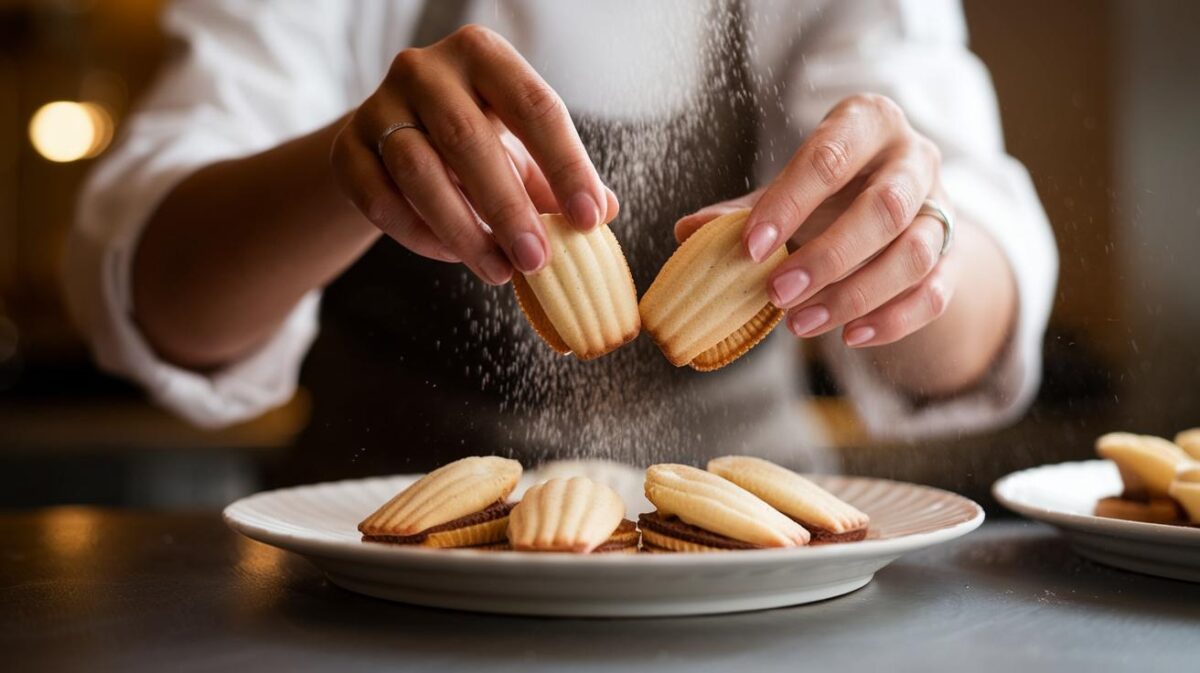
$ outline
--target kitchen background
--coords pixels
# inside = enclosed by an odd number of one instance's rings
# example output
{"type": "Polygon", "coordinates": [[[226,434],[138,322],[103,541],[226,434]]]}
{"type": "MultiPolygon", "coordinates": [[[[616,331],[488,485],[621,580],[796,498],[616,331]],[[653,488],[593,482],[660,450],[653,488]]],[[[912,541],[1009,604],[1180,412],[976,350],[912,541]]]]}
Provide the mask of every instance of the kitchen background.
{"type": "MultiPolygon", "coordinates": [[[[1115,428],[1165,434],[1200,424],[1200,81],[1200,3],[1193,0],[1004,0],[965,1],[973,48],[991,69],[998,90],[1009,150],[1029,168],[1054,226],[1062,262],[1057,304],[1046,343],[1045,380],[1035,407],[1018,425],[995,433],[904,445],[878,445],[863,436],[846,406],[830,388],[815,402],[841,446],[846,471],[922,482],[956,489],[985,501],[992,480],[1011,470],[1045,462],[1089,457],[1095,435],[1115,428]]],[[[96,371],[66,315],[58,286],[63,244],[72,216],[75,194],[94,157],[101,155],[169,46],[158,28],[159,0],[0,0],[0,508],[73,503],[183,507],[216,506],[257,488],[261,466],[281,458],[308,416],[305,393],[262,418],[214,433],[196,430],[148,404],[136,388],[96,371]]]]}

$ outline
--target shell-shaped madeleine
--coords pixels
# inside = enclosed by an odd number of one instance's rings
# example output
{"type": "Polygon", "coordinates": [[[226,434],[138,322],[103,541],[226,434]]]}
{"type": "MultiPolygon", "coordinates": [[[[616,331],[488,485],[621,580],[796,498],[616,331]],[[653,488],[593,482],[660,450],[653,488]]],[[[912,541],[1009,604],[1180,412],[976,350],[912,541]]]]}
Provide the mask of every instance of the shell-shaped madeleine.
{"type": "Polygon", "coordinates": [[[1188,456],[1171,441],[1155,436],[1117,432],[1100,436],[1096,442],[1097,454],[1116,463],[1127,491],[1132,493],[1145,492],[1152,496],[1166,496],[1170,485],[1175,476],[1177,468],[1188,461],[1188,456]]]}
{"type": "Polygon", "coordinates": [[[606,542],[623,520],[625,508],[621,498],[610,488],[583,477],[575,477],[567,479],[553,479],[531,487],[509,515],[508,539],[515,550],[547,551],[561,551],[587,553],[606,542]]]}
{"type": "Polygon", "coordinates": [[[869,516],[798,474],[781,466],[759,458],[747,456],[727,456],[711,460],[706,466],[709,471],[734,483],[757,496],[777,510],[811,528],[819,528],[839,534],[864,528],[869,525],[869,516]]]}
{"type": "Polygon", "coordinates": [[[551,249],[551,259],[540,271],[527,275],[515,274],[513,285],[520,306],[537,333],[560,354],[573,353],[580,359],[586,360],[601,356],[634,339],[641,329],[636,290],[629,268],[615,236],[608,225],[600,225],[584,233],[571,225],[560,215],[550,214],[541,216],[551,249]]]}
{"type": "Polygon", "coordinates": [[[1143,501],[1128,500],[1120,497],[1106,497],[1097,501],[1093,511],[1096,516],[1149,523],[1170,524],[1180,524],[1180,508],[1173,499],[1164,497],[1156,497],[1143,501]]]}
{"type": "Polygon", "coordinates": [[[684,522],[733,539],[768,547],[792,547],[808,544],[810,536],[807,530],[748,491],[717,475],[690,466],[674,464],[658,464],[648,468],[644,485],[646,496],[663,516],[675,516],[684,522]]]}
{"type": "Polygon", "coordinates": [[[518,461],[494,456],[464,458],[445,465],[425,475],[395,496],[358,525],[359,531],[366,535],[383,536],[409,536],[480,511],[494,503],[505,499],[514,490],[523,470],[518,461]]]}
{"type": "Polygon", "coordinates": [[[1200,427],[1179,432],[1175,437],[1175,444],[1178,446],[1194,460],[1200,460],[1200,427]]]}
{"type": "Polygon", "coordinates": [[[742,232],[749,210],[741,210],[717,218],[705,224],[682,244],[668,260],[640,302],[642,324],[674,366],[690,365],[703,371],[720,368],[739,357],[763,339],[782,318],[783,312],[771,304],[767,292],[767,277],[788,256],[783,245],[761,263],[755,263],[742,245],[742,232]]]}
{"type": "Polygon", "coordinates": [[[1186,512],[1190,522],[1200,524],[1200,464],[1180,469],[1168,489],[1170,497],[1174,499],[1186,512]]]}

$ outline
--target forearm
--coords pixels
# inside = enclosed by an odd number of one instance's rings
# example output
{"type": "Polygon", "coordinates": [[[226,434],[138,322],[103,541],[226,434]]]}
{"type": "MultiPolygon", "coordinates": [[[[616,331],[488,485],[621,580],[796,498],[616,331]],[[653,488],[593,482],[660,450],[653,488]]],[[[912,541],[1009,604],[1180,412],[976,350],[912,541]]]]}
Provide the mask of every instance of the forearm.
{"type": "Polygon", "coordinates": [[[1007,341],[1016,318],[1018,298],[1013,273],[1003,252],[987,233],[969,223],[960,223],[951,255],[945,261],[951,285],[955,288],[944,313],[938,319],[904,339],[891,344],[870,349],[869,353],[883,377],[901,389],[920,396],[942,397],[961,391],[976,383],[985,375],[1007,341]]]}
{"type": "Polygon", "coordinates": [[[149,343],[166,360],[195,369],[213,368],[231,361],[260,345],[281,323],[304,294],[328,282],[354,261],[379,236],[378,230],[363,217],[338,189],[329,166],[329,147],[345,119],[340,119],[327,127],[254,156],[222,162],[200,169],[173,189],[148,222],[137,249],[132,272],[134,316],[149,343]]]}

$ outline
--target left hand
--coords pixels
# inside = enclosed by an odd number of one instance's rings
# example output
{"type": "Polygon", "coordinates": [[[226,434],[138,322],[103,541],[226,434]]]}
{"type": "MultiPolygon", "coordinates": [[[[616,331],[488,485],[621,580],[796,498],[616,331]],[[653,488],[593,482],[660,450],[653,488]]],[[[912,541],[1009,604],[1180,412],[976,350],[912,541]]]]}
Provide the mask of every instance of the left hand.
{"type": "Polygon", "coordinates": [[[752,207],[743,238],[749,256],[759,261],[790,239],[799,246],[771,275],[768,290],[773,304],[787,310],[786,325],[799,337],[812,338],[844,325],[843,340],[850,347],[878,346],[898,341],[934,321],[947,309],[954,290],[954,255],[940,256],[944,233],[940,220],[916,214],[927,197],[948,208],[938,180],[940,153],[931,141],[913,130],[895,102],[879,95],[852,95],[838,104],[806,139],[780,174],[769,186],[735,200],[710,206],[677,222],[676,237],[682,241],[704,223],[731,209],[752,207]]]}

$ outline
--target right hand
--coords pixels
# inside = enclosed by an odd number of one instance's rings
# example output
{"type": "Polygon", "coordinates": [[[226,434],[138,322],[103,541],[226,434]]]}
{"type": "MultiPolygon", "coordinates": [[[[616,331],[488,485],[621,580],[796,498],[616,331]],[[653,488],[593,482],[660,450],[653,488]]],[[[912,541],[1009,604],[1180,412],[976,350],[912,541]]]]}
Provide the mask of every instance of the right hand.
{"type": "Polygon", "coordinates": [[[614,218],[618,207],[615,195],[601,181],[560,98],[505,39],[484,27],[466,26],[428,48],[403,50],[396,56],[382,84],[351,116],[333,143],[331,163],[338,182],[361,212],[382,231],[418,255],[449,262],[462,262],[484,281],[497,286],[510,280],[514,267],[525,274],[539,270],[552,254],[537,212],[563,212],[574,226],[585,230],[614,218]],[[394,131],[382,143],[382,157],[377,149],[382,132],[395,122],[418,122],[428,133],[408,128],[394,131]]]}

